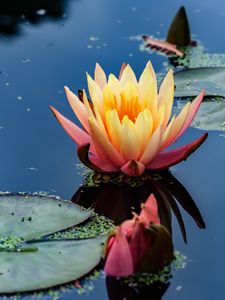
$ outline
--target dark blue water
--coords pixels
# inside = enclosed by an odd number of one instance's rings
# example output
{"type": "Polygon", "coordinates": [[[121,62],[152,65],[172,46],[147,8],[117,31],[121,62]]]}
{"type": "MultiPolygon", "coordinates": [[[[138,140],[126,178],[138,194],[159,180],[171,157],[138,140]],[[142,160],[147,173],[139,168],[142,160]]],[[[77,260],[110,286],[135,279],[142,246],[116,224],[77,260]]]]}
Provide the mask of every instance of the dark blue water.
{"type": "MultiPolygon", "coordinates": [[[[139,42],[129,38],[141,34],[150,34],[160,38],[165,37],[172,18],[179,6],[185,4],[191,26],[191,31],[203,44],[209,52],[225,52],[224,32],[225,20],[225,5],[223,0],[207,1],[140,1],[129,0],[117,1],[107,0],[47,1],[33,1],[38,5],[28,11],[17,11],[13,4],[0,4],[0,13],[12,17],[5,20],[0,28],[10,35],[0,34],[0,146],[1,169],[0,176],[0,190],[5,191],[47,191],[69,199],[77,190],[82,180],[76,167],[77,160],[75,145],[60,127],[49,110],[49,105],[53,105],[64,114],[75,120],[63,91],[63,86],[67,85],[74,91],[80,88],[86,88],[85,71],[93,74],[95,63],[99,62],[107,72],[118,73],[122,62],[130,63],[138,75],[150,58],[157,72],[163,70],[163,63],[168,59],[164,56],[155,54],[150,55],[139,50],[139,42]],[[45,6],[49,1],[50,7],[45,6]],[[37,13],[30,13],[32,9],[37,13]]],[[[176,220],[174,220],[173,235],[175,248],[187,255],[189,261],[186,268],[175,274],[167,291],[163,297],[164,300],[188,299],[221,300],[225,298],[223,290],[225,282],[224,275],[225,263],[224,258],[225,248],[224,233],[225,221],[224,217],[225,205],[223,189],[225,169],[225,138],[220,136],[218,132],[210,132],[208,141],[187,161],[171,169],[172,174],[186,187],[198,206],[206,223],[206,230],[200,230],[190,216],[182,212],[187,232],[188,244],[184,244],[176,220]]],[[[92,299],[108,299],[105,282],[101,279],[90,294],[80,297],[92,299]]],[[[180,142],[190,141],[203,133],[196,129],[189,129],[180,142]]],[[[148,290],[148,297],[136,298],[131,295],[126,299],[161,299],[156,297],[148,290]]],[[[76,293],[66,294],[63,299],[76,299],[76,293]]],[[[111,295],[111,299],[124,299],[117,295],[111,295]]],[[[108,287],[114,283],[108,283],[108,287]]]]}

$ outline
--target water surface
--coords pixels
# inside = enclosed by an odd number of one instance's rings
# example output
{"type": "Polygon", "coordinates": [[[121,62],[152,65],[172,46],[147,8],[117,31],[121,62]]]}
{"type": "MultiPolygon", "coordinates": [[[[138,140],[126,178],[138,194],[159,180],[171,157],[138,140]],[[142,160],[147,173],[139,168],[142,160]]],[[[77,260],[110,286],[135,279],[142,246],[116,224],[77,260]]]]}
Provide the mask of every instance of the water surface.
{"type": "MultiPolygon", "coordinates": [[[[0,186],[1,191],[45,191],[59,195],[69,200],[82,182],[82,177],[78,175],[75,145],[60,127],[49,110],[49,105],[53,105],[71,119],[75,120],[63,91],[63,86],[67,85],[74,91],[80,88],[86,88],[85,71],[93,73],[95,63],[99,62],[107,72],[118,73],[122,62],[130,63],[138,75],[150,58],[157,72],[164,70],[163,63],[168,60],[165,56],[139,51],[139,42],[129,38],[141,34],[150,34],[160,38],[164,38],[172,18],[179,6],[185,4],[191,26],[191,30],[210,53],[225,51],[224,31],[225,21],[225,6],[222,0],[200,2],[192,1],[174,1],[166,3],[162,1],[136,1],[132,0],[116,1],[93,0],[61,1],[41,1],[29,9],[29,13],[17,5],[0,6],[0,51],[1,55],[0,70],[0,139],[1,143],[0,152],[1,161],[0,186]]],[[[187,188],[201,211],[206,223],[206,230],[199,230],[193,220],[183,212],[187,231],[188,245],[183,242],[176,220],[174,219],[173,235],[175,247],[188,257],[187,267],[175,274],[167,291],[162,298],[166,300],[199,300],[224,299],[224,260],[225,244],[223,236],[225,203],[223,193],[225,166],[225,139],[213,130],[204,145],[188,160],[171,169],[172,174],[187,188]]],[[[107,291],[104,279],[99,279],[93,291],[78,297],[93,299],[107,299],[107,291]]],[[[202,131],[190,128],[180,142],[188,142],[201,135],[202,131]]],[[[77,299],[78,295],[74,292],[63,295],[61,299],[77,299]]]]}

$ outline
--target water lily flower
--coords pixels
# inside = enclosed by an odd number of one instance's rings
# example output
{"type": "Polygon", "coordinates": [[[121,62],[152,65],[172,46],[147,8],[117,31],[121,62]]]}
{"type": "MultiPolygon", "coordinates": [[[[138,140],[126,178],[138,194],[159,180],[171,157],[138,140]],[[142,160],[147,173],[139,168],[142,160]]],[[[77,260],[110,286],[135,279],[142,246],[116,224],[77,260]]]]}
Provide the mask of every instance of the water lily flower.
{"type": "Polygon", "coordinates": [[[129,65],[123,66],[118,79],[111,73],[107,80],[106,76],[100,65],[96,65],[94,81],[87,73],[88,86],[91,102],[88,99],[84,90],[83,93],[83,102],[65,86],[65,89],[70,105],[83,127],[81,128],[60,114],[55,108],[51,107],[52,111],[59,122],[68,134],[78,146],[78,155],[81,161],[89,167],[102,172],[112,172],[121,171],[125,174],[131,176],[139,176],[147,169],[155,170],[168,168],[187,158],[194,150],[198,148],[207,137],[207,133],[191,143],[168,151],[163,151],[169,146],[175,142],[188,128],[195,116],[204,96],[204,90],[192,102],[188,102],[177,116],[171,117],[174,95],[174,82],[172,69],[167,74],[157,92],[157,82],[155,73],[150,62],[148,62],[138,82],[133,71],[129,65]]]}
{"type": "Polygon", "coordinates": [[[163,266],[171,261],[173,254],[171,238],[169,233],[160,223],[157,204],[156,200],[153,194],[151,194],[142,208],[142,210],[139,216],[135,214],[132,220],[126,220],[111,233],[106,244],[105,251],[105,265],[104,269],[108,276],[126,276],[134,274],[136,272],[148,272],[157,271],[163,267],[163,266]]]}

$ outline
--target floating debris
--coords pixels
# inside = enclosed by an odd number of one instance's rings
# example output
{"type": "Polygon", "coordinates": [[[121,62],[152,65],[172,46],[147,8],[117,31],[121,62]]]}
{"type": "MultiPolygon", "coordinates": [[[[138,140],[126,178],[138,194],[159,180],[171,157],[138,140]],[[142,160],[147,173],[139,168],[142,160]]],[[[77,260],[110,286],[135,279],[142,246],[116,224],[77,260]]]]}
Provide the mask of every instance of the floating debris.
{"type": "Polygon", "coordinates": [[[29,58],[25,58],[27,59],[22,59],[22,63],[24,64],[32,62],[31,61],[31,59],[29,58]]]}
{"type": "Polygon", "coordinates": [[[40,169],[33,167],[28,167],[27,170],[34,171],[38,171],[40,169]]]}
{"type": "Polygon", "coordinates": [[[90,39],[89,40],[93,42],[100,40],[99,39],[99,37],[92,36],[88,38],[90,39]]]}
{"type": "Polygon", "coordinates": [[[36,13],[37,15],[42,16],[46,14],[48,12],[44,9],[39,9],[41,10],[37,10],[36,13]]]}

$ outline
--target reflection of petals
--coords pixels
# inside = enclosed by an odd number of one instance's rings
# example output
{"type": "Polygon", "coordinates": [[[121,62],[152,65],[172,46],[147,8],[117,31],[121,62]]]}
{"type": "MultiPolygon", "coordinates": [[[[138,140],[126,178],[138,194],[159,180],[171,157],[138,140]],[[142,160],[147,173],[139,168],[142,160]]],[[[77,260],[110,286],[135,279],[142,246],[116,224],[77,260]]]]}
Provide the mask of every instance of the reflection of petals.
{"type": "Polygon", "coordinates": [[[158,207],[157,202],[153,194],[151,194],[148,198],[146,202],[142,205],[142,210],[140,214],[140,219],[147,225],[151,224],[149,223],[160,224],[159,214],[158,211],[158,207]]]}
{"type": "Polygon", "coordinates": [[[134,268],[136,270],[141,262],[142,262],[144,256],[151,246],[152,240],[151,242],[151,237],[149,233],[145,228],[145,225],[142,223],[138,221],[137,221],[135,225],[133,233],[129,241],[130,250],[132,255],[134,268]]]}
{"type": "Polygon", "coordinates": [[[135,213],[132,220],[127,220],[124,222],[111,233],[106,243],[105,260],[106,260],[105,267],[105,271],[108,275],[115,276],[122,276],[131,275],[135,272],[148,272],[153,270],[155,272],[160,270],[163,266],[171,261],[173,256],[173,248],[170,233],[161,225],[153,223],[153,218],[159,223],[159,215],[157,218],[158,211],[157,204],[153,195],[147,200],[146,208],[143,207],[141,214],[138,217],[135,213]],[[149,210],[152,208],[152,214],[149,210]],[[142,211],[146,209],[149,209],[146,211],[142,211]]]}
{"type": "Polygon", "coordinates": [[[193,142],[175,149],[160,153],[151,163],[147,168],[152,169],[162,169],[167,168],[180,162],[185,159],[191,154],[204,142],[208,135],[206,132],[205,134],[193,142]]]}
{"type": "Polygon", "coordinates": [[[106,263],[104,269],[107,274],[113,276],[127,276],[133,274],[134,270],[133,269],[133,265],[131,253],[129,246],[129,245],[125,236],[121,231],[122,230],[118,227],[115,238],[112,245],[107,257],[106,263]]]}

